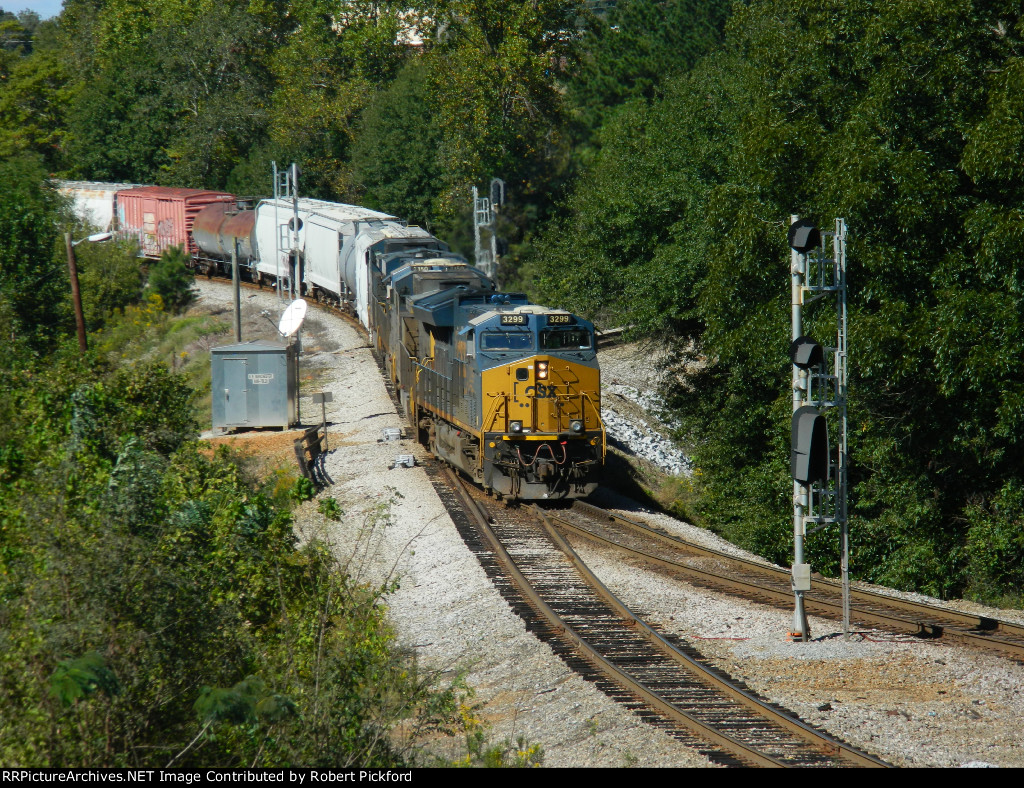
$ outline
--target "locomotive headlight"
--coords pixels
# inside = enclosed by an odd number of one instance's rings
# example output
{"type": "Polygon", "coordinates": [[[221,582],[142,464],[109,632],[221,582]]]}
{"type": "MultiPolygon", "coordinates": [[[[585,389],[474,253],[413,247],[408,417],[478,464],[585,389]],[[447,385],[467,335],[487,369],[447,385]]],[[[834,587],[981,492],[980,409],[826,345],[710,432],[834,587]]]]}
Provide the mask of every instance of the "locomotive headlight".
{"type": "Polygon", "coordinates": [[[521,433],[523,428],[522,421],[512,421],[509,425],[510,432],[515,433],[521,433]]]}
{"type": "Polygon", "coordinates": [[[582,433],[584,429],[584,423],[580,420],[572,420],[570,423],[570,428],[572,432],[577,433],[582,433]]]}
{"type": "Polygon", "coordinates": [[[538,361],[536,366],[537,376],[537,380],[544,380],[548,378],[548,362],[544,361],[538,361]]]}

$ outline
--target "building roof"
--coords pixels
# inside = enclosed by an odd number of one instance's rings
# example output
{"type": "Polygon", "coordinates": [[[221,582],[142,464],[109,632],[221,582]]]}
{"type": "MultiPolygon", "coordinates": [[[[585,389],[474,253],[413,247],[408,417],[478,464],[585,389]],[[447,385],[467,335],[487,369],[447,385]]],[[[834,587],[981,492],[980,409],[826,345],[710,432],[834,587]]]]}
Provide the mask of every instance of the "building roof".
{"type": "Polygon", "coordinates": [[[286,350],[288,346],[284,343],[262,340],[252,340],[252,341],[219,346],[211,348],[211,353],[234,353],[255,352],[278,351],[286,350]]]}

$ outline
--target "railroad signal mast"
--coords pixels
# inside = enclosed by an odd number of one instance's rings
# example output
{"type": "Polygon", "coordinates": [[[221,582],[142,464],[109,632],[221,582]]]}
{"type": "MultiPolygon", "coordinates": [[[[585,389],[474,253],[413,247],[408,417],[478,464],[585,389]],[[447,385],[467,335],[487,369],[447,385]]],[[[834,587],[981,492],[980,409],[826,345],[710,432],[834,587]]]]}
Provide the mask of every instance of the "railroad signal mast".
{"type": "Polygon", "coordinates": [[[505,182],[498,178],[491,178],[489,197],[479,197],[477,186],[473,187],[474,212],[473,217],[475,246],[474,259],[476,267],[480,269],[496,284],[497,278],[498,250],[496,224],[498,208],[505,203],[505,182]],[[482,231],[489,235],[489,247],[485,248],[482,237],[482,231]]]}
{"type": "Polygon", "coordinates": [[[299,254],[301,221],[298,214],[298,180],[300,171],[297,163],[292,163],[287,169],[278,170],[276,162],[272,160],[274,196],[275,204],[274,209],[276,232],[276,253],[275,257],[277,264],[276,287],[279,300],[282,295],[280,267],[282,250],[287,250],[289,254],[289,267],[288,276],[290,299],[295,300],[297,290],[295,281],[299,266],[298,256],[299,254]],[[278,204],[282,201],[292,201],[292,217],[288,222],[280,223],[278,213],[278,204]]]}
{"type": "MultiPolygon", "coordinates": [[[[792,215],[788,238],[791,249],[792,335],[790,350],[792,377],[791,473],[793,480],[794,559],[791,576],[795,602],[791,639],[805,641],[810,639],[803,596],[811,587],[811,566],[805,562],[804,538],[834,524],[839,525],[844,639],[850,635],[849,541],[847,513],[848,473],[848,426],[847,421],[848,345],[846,261],[846,220],[836,218],[833,232],[820,232],[811,222],[792,215]],[[834,345],[822,345],[804,333],[804,308],[827,299],[834,302],[834,345]],[[836,437],[834,450],[828,445],[829,422],[836,437]]],[[[819,315],[815,323],[819,331],[829,331],[825,315],[819,315]]]]}

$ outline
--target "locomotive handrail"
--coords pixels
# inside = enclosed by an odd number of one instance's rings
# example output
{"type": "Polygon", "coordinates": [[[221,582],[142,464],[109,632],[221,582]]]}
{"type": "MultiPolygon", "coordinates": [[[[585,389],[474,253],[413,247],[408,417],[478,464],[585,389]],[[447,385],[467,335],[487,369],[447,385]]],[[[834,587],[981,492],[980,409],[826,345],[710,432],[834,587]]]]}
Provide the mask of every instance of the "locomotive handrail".
{"type": "MultiPolygon", "coordinates": [[[[566,403],[575,405],[575,399],[579,398],[579,412],[581,418],[585,418],[585,406],[582,393],[572,393],[568,383],[566,384],[567,392],[564,394],[555,394],[554,400],[556,415],[556,425],[558,431],[562,431],[563,417],[563,409],[566,403]]],[[[572,419],[571,412],[566,418],[572,419]]]]}
{"type": "Polygon", "coordinates": [[[445,375],[433,368],[424,366],[418,363],[414,362],[416,366],[425,371],[437,376],[437,377],[450,382],[453,378],[445,375]]]}
{"type": "Polygon", "coordinates": [[[607,441],[606,430],[600,412],[600,408],[593,401],[588,393],[584,391],[581,391],[581,396],[585,398],[591,405],[594,409],[602,435],[602,460],[604,460],[606,456],[607,441]]]}
{"type": "Polygon", "coordinates": [[[494,418],[496,417],[496,412],[500,404],[505,404],[506,408],[506,416],[508,411],[507,404],[508,398],[508,394],[503,394],[499,395],[492,395],[492,404],[485,419],[481,423],[481,432],[487,432],[489,427],[493,427],[494,418]]]}

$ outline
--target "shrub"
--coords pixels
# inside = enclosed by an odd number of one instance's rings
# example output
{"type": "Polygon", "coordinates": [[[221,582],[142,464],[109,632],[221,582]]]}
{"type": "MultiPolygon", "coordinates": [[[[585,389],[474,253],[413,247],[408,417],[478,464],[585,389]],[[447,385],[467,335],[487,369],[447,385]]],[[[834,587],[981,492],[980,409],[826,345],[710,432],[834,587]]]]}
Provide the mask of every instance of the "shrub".
{"type": "Polygon", "coordinates": [[[192,288],[192,276],[188,267],[189,255],[180,247],[173,247],[164,250],[159,260],[149,269],[149,288],[160,296],[167,309],[174,311],[180,311],[187,307],[195,298],[195,292],[192,288]]]}

